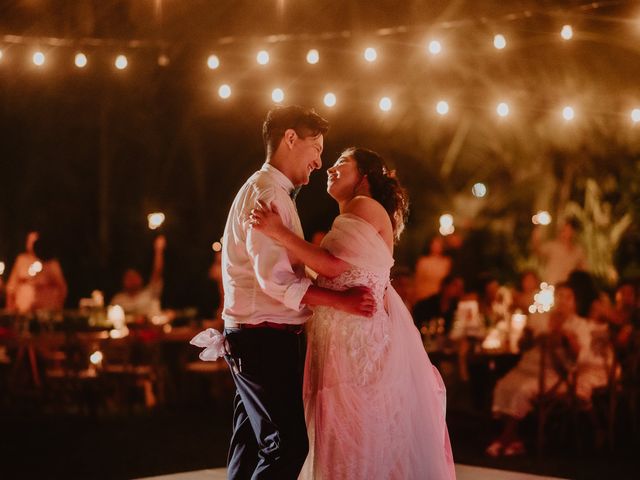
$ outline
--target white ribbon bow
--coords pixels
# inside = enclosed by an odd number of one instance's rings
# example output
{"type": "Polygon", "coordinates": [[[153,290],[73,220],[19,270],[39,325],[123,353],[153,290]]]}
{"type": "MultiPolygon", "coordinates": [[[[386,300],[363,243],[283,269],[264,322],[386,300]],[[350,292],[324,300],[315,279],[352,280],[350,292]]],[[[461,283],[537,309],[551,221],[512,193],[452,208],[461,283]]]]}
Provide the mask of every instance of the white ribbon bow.
{"type": "Polygon", "coordinates": [[[198,334],[190,340],[190,344],[200,347],[205,349],[199,354],[199,358],[204,361],[214,361],[225,356],[228,352],[224,335],[216,329],[209,328],[198,334]]]}

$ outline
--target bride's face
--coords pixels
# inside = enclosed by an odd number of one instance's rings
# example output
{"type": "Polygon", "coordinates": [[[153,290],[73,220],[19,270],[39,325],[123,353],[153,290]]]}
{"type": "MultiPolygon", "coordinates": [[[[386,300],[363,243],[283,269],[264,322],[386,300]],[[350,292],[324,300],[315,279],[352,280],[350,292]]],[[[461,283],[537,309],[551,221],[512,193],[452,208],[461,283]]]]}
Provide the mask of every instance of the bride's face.
{"type": "Polygon", "coordinates": [[[362,182],[362,177],[358,170],[356,160],[349,156],[342,155],[333,166],[327,170],[328,177],[327,186],[328,193],[337,201],[348,199],[354,196],[357,186],[362,182]]]}

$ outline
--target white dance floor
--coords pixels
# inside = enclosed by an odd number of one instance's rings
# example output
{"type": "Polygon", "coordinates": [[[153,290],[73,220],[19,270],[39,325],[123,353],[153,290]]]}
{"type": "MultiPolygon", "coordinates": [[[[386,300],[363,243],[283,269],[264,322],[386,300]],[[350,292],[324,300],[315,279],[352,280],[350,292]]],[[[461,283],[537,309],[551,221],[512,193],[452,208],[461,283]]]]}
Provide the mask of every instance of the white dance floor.
{"type": "MultiPolygon", "coordinates": [[[[463,465],[456,465],[457,480],[560,480],[554,477],[547,477],[522,473],[463,465]]],[[[226,480],[226,469],[211,469],[153,477],[148,477],[144,480],[226,480]]]]}

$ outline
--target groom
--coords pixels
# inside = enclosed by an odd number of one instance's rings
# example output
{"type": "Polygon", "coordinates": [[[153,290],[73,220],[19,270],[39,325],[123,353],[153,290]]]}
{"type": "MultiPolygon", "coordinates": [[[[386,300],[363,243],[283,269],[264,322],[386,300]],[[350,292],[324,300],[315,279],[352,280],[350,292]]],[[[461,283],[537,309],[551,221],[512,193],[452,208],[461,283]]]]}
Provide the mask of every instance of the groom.
{"type": "Polygon", "coordinates": [[[228,479],[259,479],[296,480],[309,450],[302,399],[302,378],[305,352],[303,326],[311,314],[309,306],[328,305],[353,313],[366,315],[372,298],[367,289],[359,288],[338,292],[314,286],[305,273],[305,267],[279,244],[263,234],[248,227],[251,210],[260,204],[275,205],[285,225],[301,237],[303,232],[293,198],[297,187],[308,184],[310,175],[315,170],[320,169],[324,135],[328,129],[328,122],[313,111],[298,106],[278,107],[268,112],[262,131],[267,158],[262,168],[249,178],[237,194],[230,210],[223,237],[222,263],[224,295],[223,316],[229,351],[227,358],[236,387],[234,403],[233,429],[228,460],[228,479]]]}

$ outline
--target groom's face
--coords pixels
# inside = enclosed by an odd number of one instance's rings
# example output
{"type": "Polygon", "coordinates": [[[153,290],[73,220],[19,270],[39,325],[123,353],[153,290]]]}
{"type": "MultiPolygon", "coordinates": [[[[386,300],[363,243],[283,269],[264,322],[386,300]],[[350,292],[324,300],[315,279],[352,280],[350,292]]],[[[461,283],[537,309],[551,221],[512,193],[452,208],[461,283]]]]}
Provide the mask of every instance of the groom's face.
{"type": "Polygon", "coordinates": [[[323,149],[323,134],[315,136],[309,136],[302,138],[297,136],[291,147],[291,157],[294,164],[292,170],[292,181],[296,186],[309,184],[310,174],[315,170],[320,169],[322,165],[321,156],[323,149]]]}

